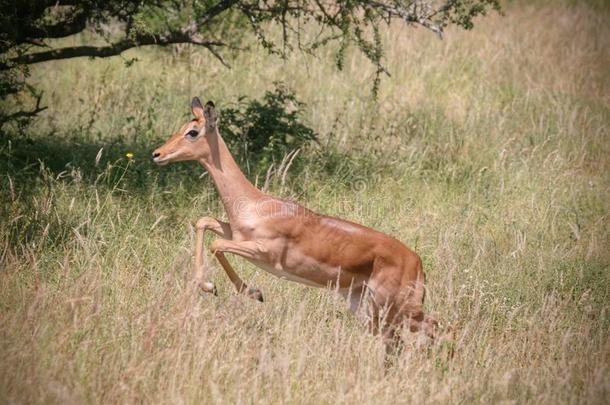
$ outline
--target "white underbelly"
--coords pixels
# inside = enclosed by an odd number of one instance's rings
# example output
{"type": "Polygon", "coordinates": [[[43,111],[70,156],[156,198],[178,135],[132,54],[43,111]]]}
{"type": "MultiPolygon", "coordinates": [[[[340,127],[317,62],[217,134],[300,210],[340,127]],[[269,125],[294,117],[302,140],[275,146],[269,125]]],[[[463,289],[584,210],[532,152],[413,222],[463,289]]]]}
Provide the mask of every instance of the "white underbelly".
{"type": "Polygon", "coordinates": [[[258,267],[282,279],[291,281],[318,288],[324,287],[327,285],[320,284],[313,281],[296,275],[292,273],[286,271],[279,267],[272,264],[249,259],[248,260],[252,263],[258,267]]]}

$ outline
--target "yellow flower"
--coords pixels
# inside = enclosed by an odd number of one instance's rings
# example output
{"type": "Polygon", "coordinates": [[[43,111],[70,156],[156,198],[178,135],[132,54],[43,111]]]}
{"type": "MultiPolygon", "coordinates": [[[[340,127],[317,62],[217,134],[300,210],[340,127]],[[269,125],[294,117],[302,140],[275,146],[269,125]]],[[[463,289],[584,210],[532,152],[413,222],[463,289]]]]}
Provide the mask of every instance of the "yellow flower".
{"type": "Polygon", "coordinates": [[[132,152],[127,152],[125,156],[126,156],[128,160],[129,160],[133,159],[134,155],[132,152]]]}

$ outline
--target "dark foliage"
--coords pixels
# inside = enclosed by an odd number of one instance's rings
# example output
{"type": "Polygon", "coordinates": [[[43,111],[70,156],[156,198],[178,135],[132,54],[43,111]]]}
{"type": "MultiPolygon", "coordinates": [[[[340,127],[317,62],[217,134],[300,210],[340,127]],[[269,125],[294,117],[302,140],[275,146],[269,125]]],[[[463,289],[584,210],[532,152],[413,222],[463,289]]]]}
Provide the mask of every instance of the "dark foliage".
{"type": "Polygon", "coordinates": [[[252,172],[267,168],[272,163],[276,163],[289,153],[317,140],[317,135],[312,129],[302,123],[302,114],[305,104],[297,100],[293,92],[281,83],[276,83],[275,91],[267,91],[261,101],[241,97],[236,103],[222,110],[221,115],[223,137],[242,164],[252,172]]]}

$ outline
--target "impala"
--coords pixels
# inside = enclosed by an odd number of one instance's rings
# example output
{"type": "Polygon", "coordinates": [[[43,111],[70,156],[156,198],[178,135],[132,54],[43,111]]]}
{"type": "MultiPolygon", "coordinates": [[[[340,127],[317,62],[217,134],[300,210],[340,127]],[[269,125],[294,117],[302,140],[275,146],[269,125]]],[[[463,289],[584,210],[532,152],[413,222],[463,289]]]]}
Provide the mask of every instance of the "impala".
{"type": "Polygon", "coordinates": [[[261,291],[246,285],[232,267],[224,254],[234,254],[277,276],[310,286],[334,288],[347,298],[350,308],[354,313],[365,316],[371,331],[382,336],[388,350],[392,346],[398,331],[404,325],[414,332],[421,331],[433,339],[436,333],[437,321],[423,313],[425,275],[420,257],[397,239],[356,223],[316,213],[292,201],[269,196],[256,188],[244,175],[230,153],[217,128],[217,115],[212,101],[203,105],[196,96],[190,103],[194,119],[186,123],[152,154],[153,161],[159,165],[182,161],[198,161],[209,173],[219,193],[228,218],[228,223],[209,217],[200,218],[196,223],[196,236],[194,286],[204,292],[216,293],[215,286],[209,281],[207,267],[204,261],[204,233],[209,230],[219,236],[211,245],[211,251],[222,267],[238,292],[263,302],[261,291]]]}

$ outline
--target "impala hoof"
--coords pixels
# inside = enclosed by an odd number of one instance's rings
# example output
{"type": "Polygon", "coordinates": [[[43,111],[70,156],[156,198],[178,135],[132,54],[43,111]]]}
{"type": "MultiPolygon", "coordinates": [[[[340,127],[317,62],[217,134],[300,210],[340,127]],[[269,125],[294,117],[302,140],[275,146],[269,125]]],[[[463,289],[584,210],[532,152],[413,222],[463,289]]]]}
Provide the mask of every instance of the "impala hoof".
{"type": "Polygon", "coordinates": [[[215,296],[219,295],[218,294],[216,287],[213,283],[209,282],[198,282],[197,285],[199,289],[201,292],[210,293],[214,295],[215,296]]]}
{"type": "Polygon", "coordinates": [[[247,292],[246,293],[247,296],[260,302],[264,302],[263,296],[260,290],[256,288],[248,288],[247,292]]]}

